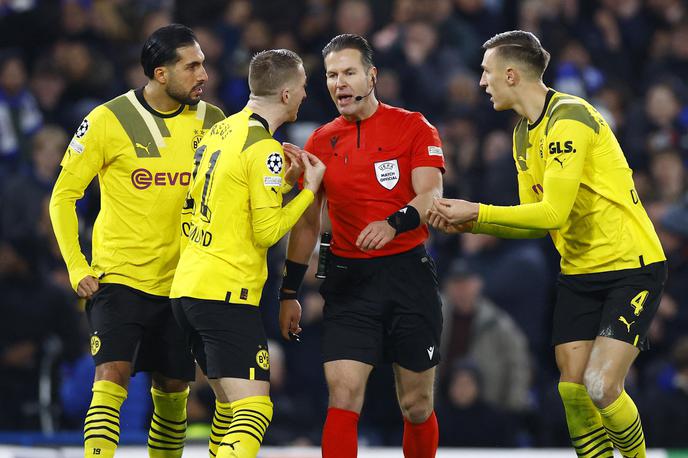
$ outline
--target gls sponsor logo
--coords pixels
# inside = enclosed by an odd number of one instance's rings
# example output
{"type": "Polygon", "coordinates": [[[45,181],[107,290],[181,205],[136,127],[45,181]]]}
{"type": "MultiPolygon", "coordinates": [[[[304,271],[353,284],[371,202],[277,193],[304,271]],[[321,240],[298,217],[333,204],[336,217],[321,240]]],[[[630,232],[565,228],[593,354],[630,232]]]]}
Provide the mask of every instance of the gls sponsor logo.
{"type": "Polygon", "coordinates": [[[140,168],[133,171],[131,175],[131,181],[134,187],[141,190],[146,189],[152,185],[159,186],[173,186],[177,185],[184,186],[188,186],[191,179],[191,172],[159,172],[153,173],[145,168],[140,168]]]}
{"type": "Polygon", "coordinates": [[[551,154],[573,153],[577,152],[576,151],[573,146],[573,141],[568,140],[564,142],[550,142],[548,146],[549,152],[551,154]],[[564,144],[562,148],[562,143],[564,144]]]}

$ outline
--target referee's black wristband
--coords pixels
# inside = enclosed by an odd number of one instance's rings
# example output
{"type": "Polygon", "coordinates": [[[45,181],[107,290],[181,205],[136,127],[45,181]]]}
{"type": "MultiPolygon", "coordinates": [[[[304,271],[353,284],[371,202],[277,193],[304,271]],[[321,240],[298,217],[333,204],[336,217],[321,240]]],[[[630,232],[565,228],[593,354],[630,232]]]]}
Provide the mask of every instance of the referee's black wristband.
{"type": "Polygon", "coordinates": [[[302,264],[291,261],[288,258],[285,262],[282,285],[281,286],[280,291],[285,290],[298,291],[308,268],[308,264],[302,264]]]}
{"type": "Polygon", "coordinates": [[[407,205],[386,218],[389,225],[395,229],[397,234],[398,234],[415,229],[419,226],[421,222],[419,213],[413,206],[407,205]]]}

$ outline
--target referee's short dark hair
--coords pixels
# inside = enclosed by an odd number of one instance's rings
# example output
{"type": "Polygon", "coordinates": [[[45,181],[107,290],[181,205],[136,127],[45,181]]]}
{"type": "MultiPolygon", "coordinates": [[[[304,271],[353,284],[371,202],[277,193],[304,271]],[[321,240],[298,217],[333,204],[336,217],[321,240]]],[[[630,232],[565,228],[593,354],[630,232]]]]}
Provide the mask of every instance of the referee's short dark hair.
{"type": "Polygon", "coordinates": [[[296,71],[300,65],[303,65],[302,59],[295,52],[285,49],[273,49],[259,52],[253,56],[249,65],[248,85],[253,96],[263,96],[276,95],[282,86],[296,76],[296,71]]]}
{"type": "Polygon", "coordinates": [[[532,75],[536,77],[541,78],[550,60],[550,54],[542,46],[538,38],[532,33],[520,30],[514,30],[497,34],[488,40],[483,44],[482,48],[486,50],[495,48],[500,58],[525,64],[530,70],[532,75]]]}
{"type": "Polygon", "coordinates": [[[373,50],[370,44],[364,37],[354,34],[341,34],[336,36],[323,48],[322,53],[323,59],[333,52],[337,52],[346,49],[355,49],[359,51],[361,55],[362,62],[366,71],[374,66],[373,59],[373,50]]]}
{"type": "Polygon", "coordinates": [[[152,80],[155,68],[175,63],[180,59],[176,49],[192,45],[198,41],[193,31],[188,27],[184,25],[175,23],[160,28],[151,34],[143,46],[140,59],[145,75],[152,80]]]}

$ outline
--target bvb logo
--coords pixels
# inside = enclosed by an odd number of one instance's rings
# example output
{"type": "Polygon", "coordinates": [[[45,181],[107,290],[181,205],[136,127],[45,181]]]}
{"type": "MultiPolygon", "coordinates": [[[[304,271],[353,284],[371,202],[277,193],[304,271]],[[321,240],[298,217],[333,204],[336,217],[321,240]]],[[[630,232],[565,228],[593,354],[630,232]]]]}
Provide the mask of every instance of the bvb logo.
{"type": "Polygon", "coordinates": [[[101,341],[99,337],[95,335],[91,337],[90,343],[90,347],[92,356],[95,356],[99,351],[101,347],[101,341]]]}
{"type": "Polygon", "coordinates": [[[195,135],[192,140],[192,147],[194,151],[197,149],[203,137],[203,135],[201,134],[199,135],[195,135]]]}
{"type": "Polygon", "coordinates": [[[268,370],[270,366],[269,361],[269,355],[267,350],[260,348],[256,355],[256,361],[259,367],[264,370],[268,370]]]}

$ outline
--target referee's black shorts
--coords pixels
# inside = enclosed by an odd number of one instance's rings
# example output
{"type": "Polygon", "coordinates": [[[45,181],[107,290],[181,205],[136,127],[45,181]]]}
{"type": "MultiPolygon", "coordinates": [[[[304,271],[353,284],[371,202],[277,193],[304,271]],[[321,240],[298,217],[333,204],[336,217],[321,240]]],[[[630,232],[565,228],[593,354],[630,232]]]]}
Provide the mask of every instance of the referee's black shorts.
{"type": "Polygon", "coordinates": [[[99,365],[106,362],[121,361],[133,362],[133,371],[158,372],[167,377],[180,380],[191,381],[195,380],[195,366],[193,358],[185,343],[183,335],[173,316],[169,297],[149,294],[125,285],[109,283],[101,283],[99,289],[85,307],[91,331],[90,346],[95,365],[99,365]]]}
{"type": "Polygon", "coordinates": [[[437,365],[440,360],[439,348],[442,326],[442,310],[435,264],[422,245],[400,254],[369,259],[352,259],[331,255],[327,276],[321,287],[321,293],[324,299],[323,361],[350,359],[373,365],[386,361],[396,363],[405,368],[417,372],[421,372],[437,365]]]}
{"type": "Polygon", "coordinates": [[[558,282],[558,296],[554,311],[552,342],[554,346],[565,343],[582,340],[594,340],[598,335],[626,342],[642,350],[647,350],[649,346],[647,332],[658,308],[667,274],[667,262],[658,262],[634,269],[589,274],[569,275],[560,275],[558,282]]]}

